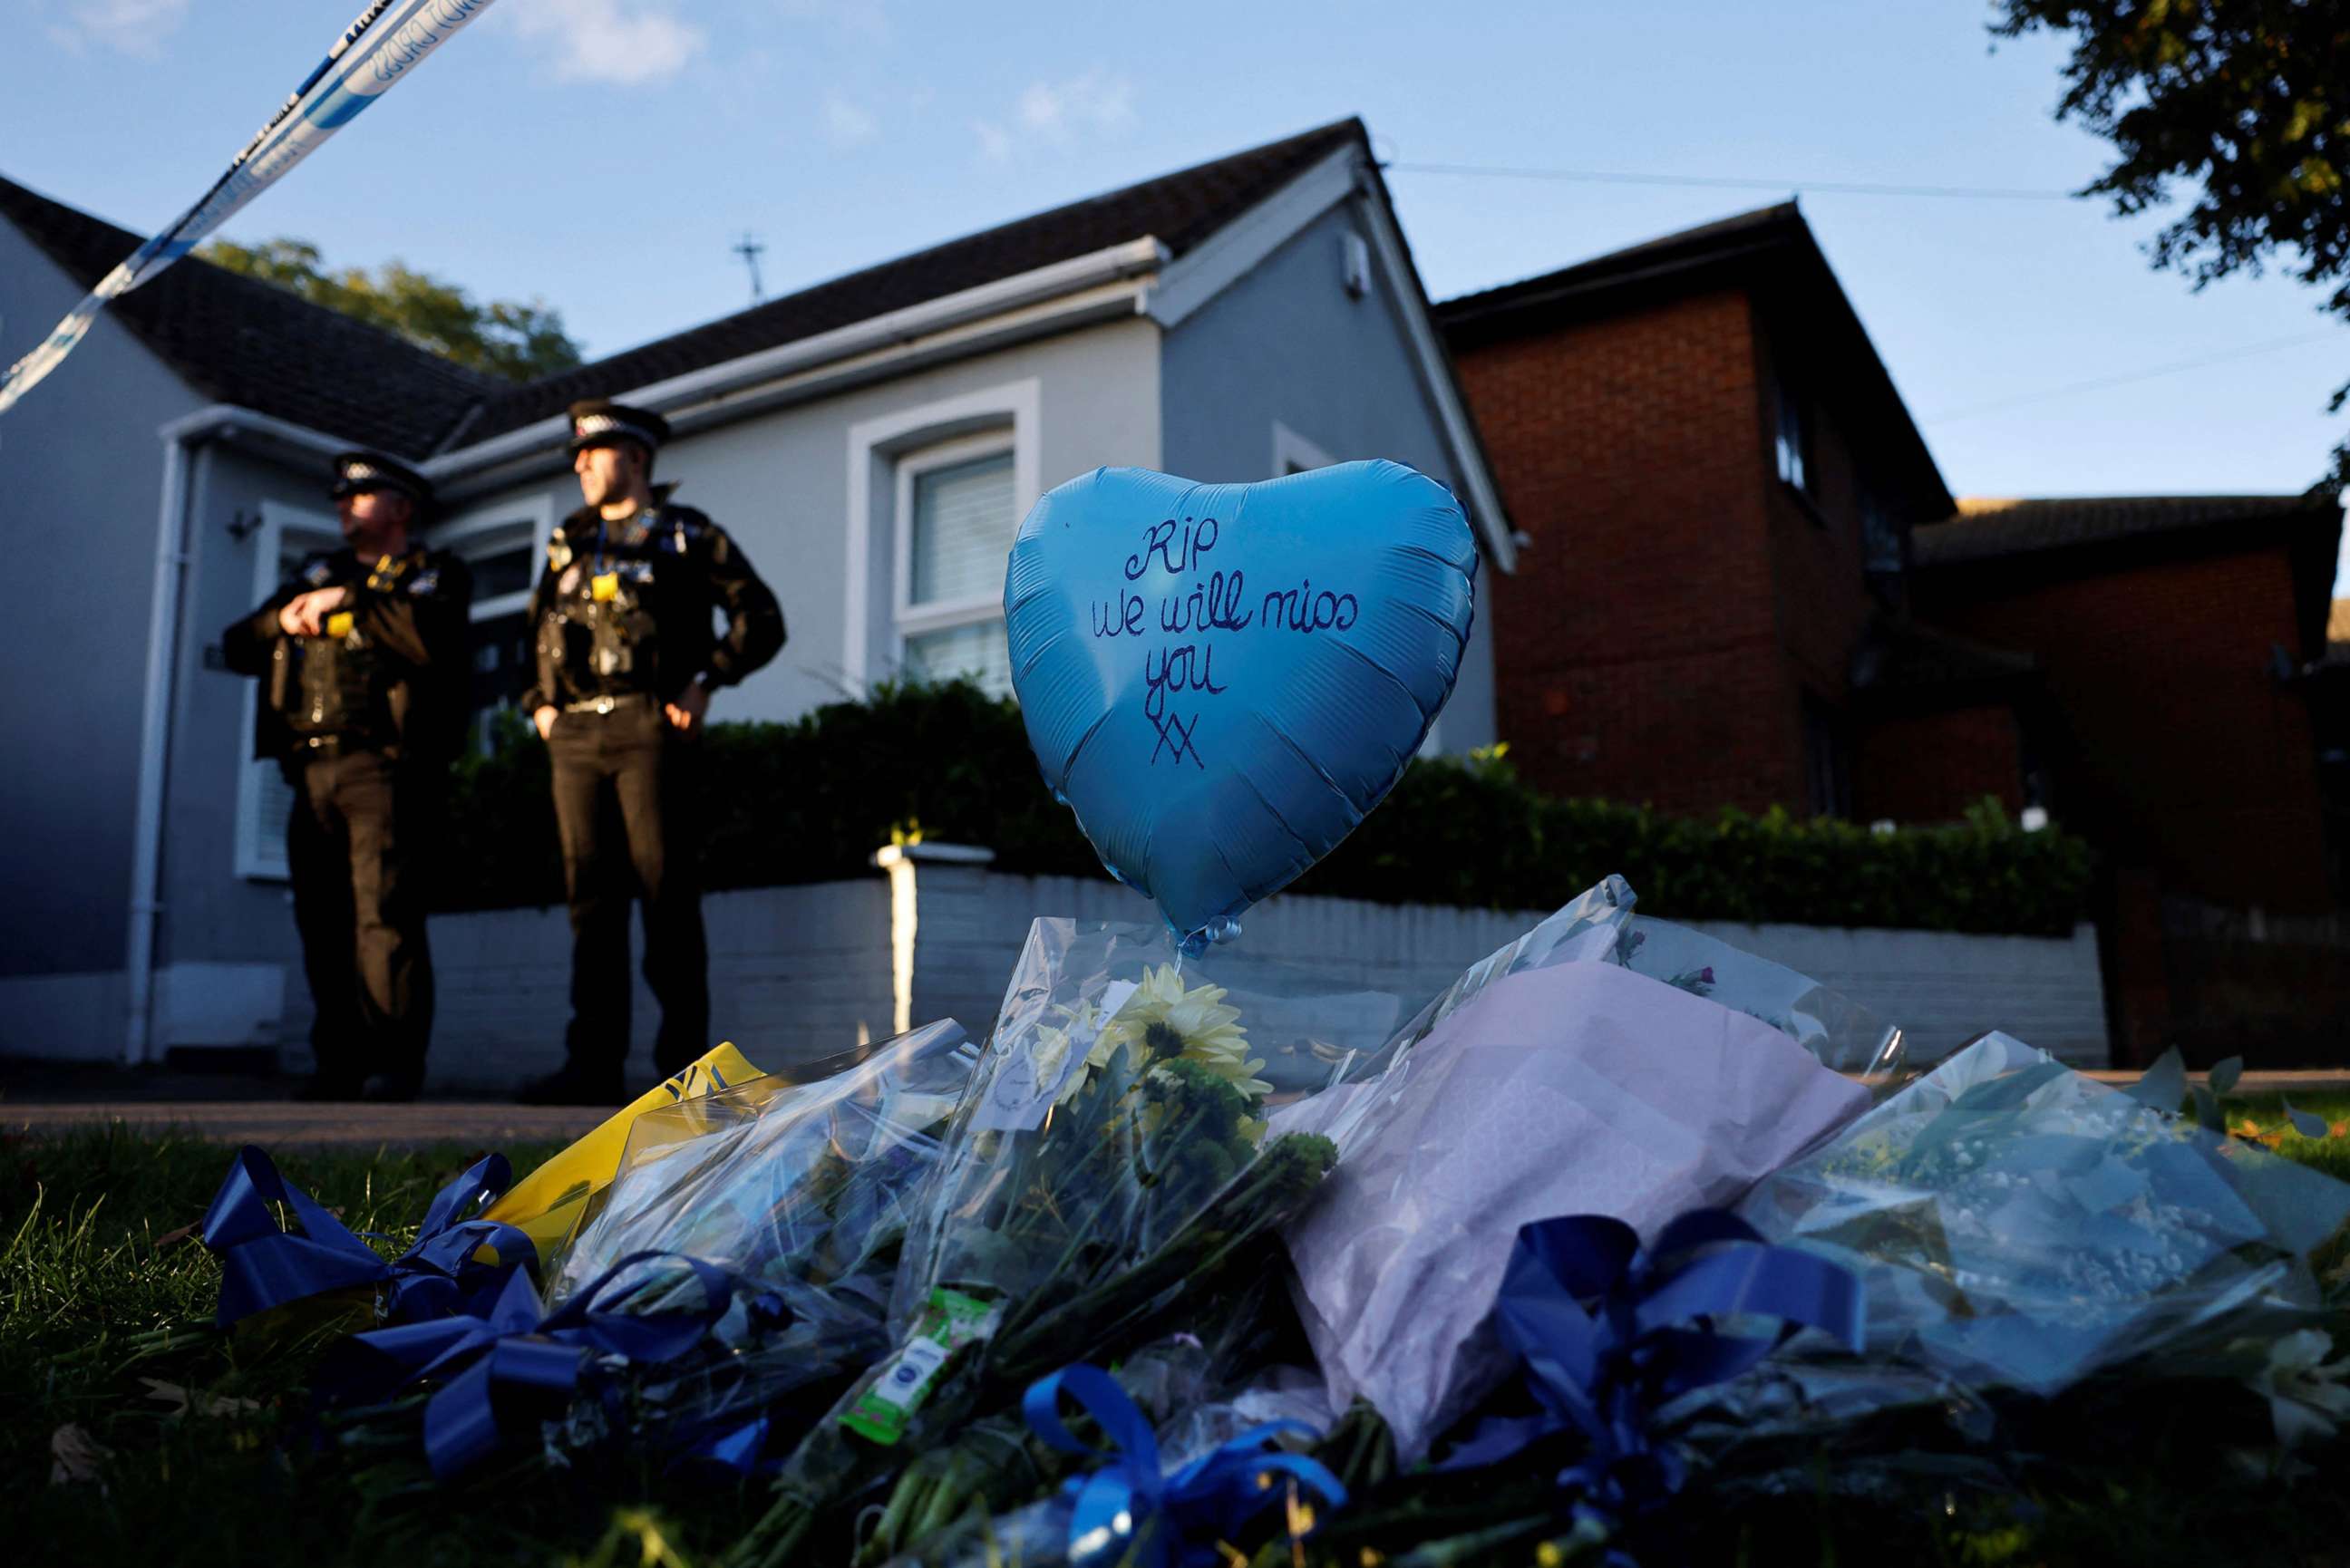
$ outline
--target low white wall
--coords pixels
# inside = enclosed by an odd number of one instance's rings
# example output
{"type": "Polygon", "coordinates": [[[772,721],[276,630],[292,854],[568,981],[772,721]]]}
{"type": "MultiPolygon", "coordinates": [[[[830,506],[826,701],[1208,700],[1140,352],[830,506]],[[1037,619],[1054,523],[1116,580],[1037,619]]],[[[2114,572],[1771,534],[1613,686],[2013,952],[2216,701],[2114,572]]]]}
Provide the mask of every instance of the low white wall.
{"type": "Polygon", "coordinates": [[[1686,921],[1691,928],[1808,976],[1904,1028],[1913,1052],[1935,1058],[1989,1030],[1999,1029],[2079,1067],[2104,1067],[2109,1063],[2109,1043],[2095,927],[2080,924],[2069,939],[1972,935],[1908,930],[1686,921]]]}
{"type": "MultiPolygon", "coordinates": [[[[2104,1066],[2109,1055],[2095,928],[2081,925],[2068,940],[1905,930],[1686,922],[1690,928],[1804,974],[1901,1026],[1916,1049],[1930,1059],[1990,1029],[2002,1029],[2077,1066],[2104,1066]]],[[[1464,968],[1517,937],[1548,912],[1474,910],[1309,897],[1276,897],[1245,915],[1241,942],[1213,957],[1219,978],[1243,974],[1251,959],[1292,963],[1409,999],[1411,1008],[1450,983],[1464,968]]],[[[924,865],[918,867],[920,923],[914,991],[916,1018],[953,1015],[976,1031],[993,1016],[1031,919],[1039,914],[1149,924],[1156,914],[1136,893],[1097,879],[1014,877],[961,864],[924,865]]]]}
{"type": "MultiPolygon", "coordinates": [[[[857,880],[711,894],[703,901],[710,957],[713,1039],[733,1040],[754,1064],[772,1070],[828,1055],[890,1033],[892,993],[888,888],[879,875],[857,880]]],[[[492,911],[436,917],[429,923],[436,986],[436,1023],[428,1065],[431,1089],[500,1093],[563,1064],[563,1036],[569,1014],[570,931],[564,909],[492,911]]],[[[633,981],[631,1085],[652,1085],[651,1046],[660,1012],[639,974],[633,981]]],[[[292,982],[281,1034],[289,1068],[309,1071],[310,998],[297,973],[292,982]]],[[[631,955],[642,964],[641,922],[632,929],[631,955]]]]}
{"type": "MultiPolygon", "coordinates": [[[[733,1039],[756,1064],[779,1069],[893,1034],[900,1023],[953,1017],[976,1035],[990,1027],[1032,920],[1039,915],[1148,924],[1157,917],[1140,897],[1107,880],[998,875],[970,851],[933,846],[881,855],[888,868],[855,880],[714,894],[704,899],[710,941],[713,1038],[733,1039]]],[[[2104,1065],[2108,1054],[2095,933],[2085,925],[2068,940],[1700,923],[1694,929],[1810,976],[1899,1024],[1929,1056],[1995,1027],[2082,1066],[2104,1065]]],[[[1326,982],[1293,1020],[1252,1008],[1252,1023],[1273,1035],[1295,1027],[1376,1039],[1461,971],[1542,918],[1542,911],[1493,912],[1315,898],[1275,898],[1246,915],[1243,940],[1214,956],[1217,978],[1245,986],[1253,968],[1284,965],[1313,972],[1326,982]]],[[[569,931],[560,908],[435,917],[430,927],[439,998],[430,1071],[434,1089],[498,1093],[559,1064],[568,1010],[569,931]]],[[[49,1056],[51,1037],[120,1043],[120,977],[90,976],[6,982],[16,1016],[0,1010],[0,1054],[49,1056]]],[[[287,970],[283,1018],[231,1044],[280,1042],[287,1067],[307,1071],[310,1002],[297,969],[287,970]]],[[[632,1081],[650,1085],[657,1010],[640,978],[634,982],[632,1081]]]]}

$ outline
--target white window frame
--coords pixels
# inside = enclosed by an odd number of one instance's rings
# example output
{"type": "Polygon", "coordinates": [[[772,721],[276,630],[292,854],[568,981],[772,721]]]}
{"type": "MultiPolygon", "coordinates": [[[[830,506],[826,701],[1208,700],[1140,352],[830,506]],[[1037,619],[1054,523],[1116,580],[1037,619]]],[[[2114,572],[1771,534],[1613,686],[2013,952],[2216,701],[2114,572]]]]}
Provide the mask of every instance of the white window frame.
{"type": "MultiPolygon", "coordinates": [[[[541,493],[476,506],[432,526],[423,536],[429,547],[453,553],[472,566],[484,555],[504,552],[483,550],[482,544],[525,521],[531,525],[529,558],[533,565],[529,585],[537,583],[539,564],[544,562],[556,519],[556,503],[551,493],[541,493]]],[[[534,587],[526,586],[520,590],[473,601],[469,606],[469,624],[527,610],[534,587]]],[[[484,710],[475,722],[475,739],[486,748],[490,715],[512,706],[510,700],[484,710]]]]}
{"type": "Polygon", "coordinates": [[[1002,588],[953,600],[934,600],[918,604],[912,599],[913,536],[916,480],[927,473],[1006,454],[1014,459],[1015,511],[1024,517],[1024,509],[1017,507],[1017,454],[1014,431],[1004,428],[906,452],[895,465],[893,614],[898,663],[903,666],[905,644],[914,636],[1002,618],[1002,588]]]}
{"type": "MultiPolygon", "coordinates": [[[[527,521],[531,526],[530,557],[535,564],[544,559],[555,521],[555,502],[545,493],[478,507],[430,527],[421,538],[430,548],[453,553],[471,565],[485,553],[479,547],[484,537],[527,521]]],[[[470,607],[469,621],[476,621],[526,610],[532,589],[527,587],[518,591],[474,601],[470,607]]]]}
{"type": "Polygon", "coordinates": [[[1336,461],[1322,447],[1278,420],[1272,426],[1271,477],[1285,477],[1293,472],[1332,466],[1336,461]]]}
{"type": "Polygon", "coordinates": [[[861,690],[868,675],[874,468],[882,460],[890,462],[891,623],[888,647],[892,668],[902,668],[907,636],[1002,617],[1001,594],[983,603],[976,597],[948,607],[910,607],[911,477],[935,454],[960,450],[960,454],[939,462],[965,461],[1009,447],[1014,458],[1014,511],[1024,520],[1041,493],[1040,380],[1029,378],[898,410],[851,425],[847,437],[847,462],[843,672],[850,690],[861,690]]]}
{"type": "MultiPolygon", "coordinates": [[[[248,881],[283,882],[289,879],[283,820],[273,825],[260,820],[264,792],[282,775],[276,760],[246,758],[242,759],[237,783],[233,854],[235,876],[248,881]]],[[[285,584],[278,567],[289,533],[310,549],[338,547],[342,542],[338,521],[333,514],[312,512],[265,499],[261,505],[262,524],[254,536],[257,544],[251,603],[262,604],[285,584]]],[[[245,680],[242,736],[248,738],[255,732],[261,689],[268,676],[245,680]]]]}

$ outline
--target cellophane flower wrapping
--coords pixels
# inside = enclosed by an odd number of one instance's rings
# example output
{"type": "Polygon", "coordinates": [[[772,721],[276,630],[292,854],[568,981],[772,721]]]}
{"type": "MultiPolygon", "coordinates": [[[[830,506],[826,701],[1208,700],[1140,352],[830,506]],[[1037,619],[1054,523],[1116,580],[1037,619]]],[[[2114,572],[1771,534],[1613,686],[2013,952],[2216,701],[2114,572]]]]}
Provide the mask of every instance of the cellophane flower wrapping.
{"type": "MultiPolygon", "coordinates": [[[[674,1449],[764,1411],[777,1438],[790,1436],[785,1410],[796,1404],[802,1428],[828,1404],[843,1381],[889,1347],[885,1316],[900,1247],[940,1155],[941,1136],[969,1086],[980,1052],[957,1023],[944,1020],[793,1077],[767,1076],[639,1116],[632,1126],[617,1173],[592,1216],[550,1271],[550,1298],[557,1304],[634,1253],[682,1254],[721,1266],[742,1281],[736,1306],[717,1325],[702,1355],[639,1375],[634,1435],[674,1449]]],[[[618,1311],[653,1312],[675,1291],[694,1289],[688,1270],[654,1261],[634,1266],[618,1311]]]]}
{"type": "Polygon", "coordinates": [[[2003,1033],[1983,1037],[1846,1127],[1836,1138],[1759,1183],[1740,1211],[1770,1239],[1822,1251],[1861,1274],[1868,1301],[1870,1357],[1921,1368],[1959,1385],[2052,1395],[2106,1366],[2222,1334],[2248,1314],[2292,1314],[2318,1303],[2306,1256],[2350,1218],[2350,1185],[2110,1088],[2003,1033]]]}
{"type": "Polygon", "coordinates": [[[1856,1002],[1810,978],[1689,928],[1636,913],[1637,893],[1621,876],[1610,876],[1468,969],[1368,1054],[1326,1081],[1331,1097],[1316,1108],[1316,1127],[1346,1149],[1357,1139],[1361,1124],[1382,1114],[1384,1074],[1453,1012],[1474,1002],[1490,984],[1510,976],[1568,963],[1610,963],[1674,986],[1770,1024],[1834,1071],[1858,1075],[1879,1096],[1917,1075],[1903,1033],[1856,1002]]]}
{"type": "Polygon", "coordinates": [[[1335,1157],[1329,1142],[1314,1134],[1274,1135],[1265,1120],[1276,1080],[1325,1084],[1373,1057],[1403,1004],[1353,982],[1259,961],[1219,984],[1217,955],[1182,961],[1163,928],[1035,921],[965,1104],[951,1123],[922,1210],[910,1224],[889,1313],[897,1349],[846,1396],[837,1417],[812,1432],[778,1482],[785,1501],[759,1538],[765,1561],[785,1561],[815,1519],[893,1471],[907,1454],[975,1415],[1004,1407],[1035,1378],[1079,1358],[1110,1364],[1147,1331],[1180,1329],[1183,1314],[1217,1314],[1222,1280],[1238,1267],[1263,1272],[1274,1228],[1311,1195],[1335,1157]],[[1315,996],[1349,997],[1339,1028],[1283,1031],[1277,1046],[1260,1044],[1254,1018],[1311,1016],[1315,996]]]}
{"type": "Polygon", "coordinates": [[[1387,1418],[1402,1458],[1412,1461],[1509,1370],[1509,1359],[1485,1322],[1521,1224],[1562,1214],[1603,1213],[1627,1220],[1645,1238],[1684,1210],[1734,1203],[1752,1185],[1861,1113],[1869,1091],[1828,1068],[1799,1035],[1669,982],[1632,972],[1621,961],[1631,890],[1613,877],[1465,974],[1397,1037],[1375,1078],[1280,1109],[1274,1129],[1324,1132],[1337,1141],[1341,1163],[1314,1207],[1284,1231],[1296,1269],[1296,1303],[1337,1410],[1363,1397],[1387,1418]]]}
{"type": "Polygon", "coordinates": [[[1786,1034],[1832,1070],[1857,1075],[1882,1094],[1914,1077],[1904,1033],[1849,998],[1794,970],[1748,953],[1718,938],[1669,921],[1635,914],[1626,919],[1608,961],[1756,1018],[1786,1034]]]}

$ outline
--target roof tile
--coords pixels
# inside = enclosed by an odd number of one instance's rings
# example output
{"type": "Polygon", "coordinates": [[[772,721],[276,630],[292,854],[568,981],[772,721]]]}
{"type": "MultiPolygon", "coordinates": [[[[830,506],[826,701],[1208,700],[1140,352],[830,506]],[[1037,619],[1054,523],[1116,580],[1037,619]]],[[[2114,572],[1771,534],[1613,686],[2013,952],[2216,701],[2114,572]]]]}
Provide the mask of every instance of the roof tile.
{"type": "MultiPolygon", "coordinates": [[[[428,454],[469,405],[506,384],[452,362],[384,331],[271,286],[190,256],[109,305],[108,311],[205,396],[410,459],[428,454]]],[[[142,243],[141,237],[0,178],[0,211],[81,286],[93,286],[142,243]]]]}

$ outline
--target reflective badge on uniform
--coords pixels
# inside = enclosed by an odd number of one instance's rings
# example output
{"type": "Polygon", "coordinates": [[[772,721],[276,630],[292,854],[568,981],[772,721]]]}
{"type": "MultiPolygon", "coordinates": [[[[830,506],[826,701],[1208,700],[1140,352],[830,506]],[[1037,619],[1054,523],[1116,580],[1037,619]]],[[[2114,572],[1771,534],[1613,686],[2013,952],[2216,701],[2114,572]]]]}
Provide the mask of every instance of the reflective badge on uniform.
{"type": "Polygon", "coordinates": [[[606,602],[615,600],[619,595],[619,571],[609,571],[594,576],[590,580],[591,597],[595,601],[606,602]]]}
{"type": "Polygon", "coordinates": [[[558,535],[551,539],[548,545],[549,570],[560,572],[570,564],[573,558],[573,552],[566,540],[558,535]]]}
{"type": "Polygon", "coordinates": [[[344,610],[331,613],[325,623],[326,635],[330,639],[340,639],[348,638],[353,629],[354,622],[353,612],[344,610]]]}
{"type": "Polygon", "coordinates": [[[323,586],[332,574],[331,562],[323,556],[311,562],[303,573],[304,579],[315,586],[323,586]]]}
{"type": "Polygon", "coordinates": [[[429,595],[438,588],[438,568],[427,568],[411,581],[408,590],[413,595],[429,595]]]}

